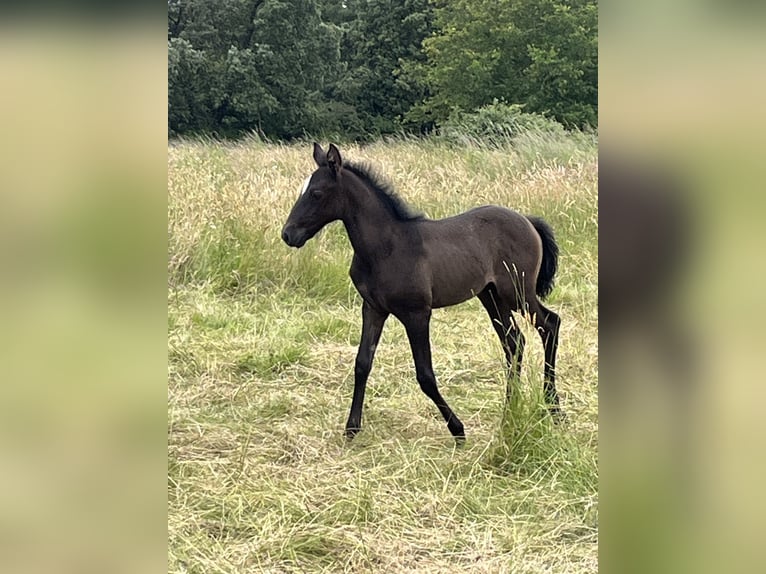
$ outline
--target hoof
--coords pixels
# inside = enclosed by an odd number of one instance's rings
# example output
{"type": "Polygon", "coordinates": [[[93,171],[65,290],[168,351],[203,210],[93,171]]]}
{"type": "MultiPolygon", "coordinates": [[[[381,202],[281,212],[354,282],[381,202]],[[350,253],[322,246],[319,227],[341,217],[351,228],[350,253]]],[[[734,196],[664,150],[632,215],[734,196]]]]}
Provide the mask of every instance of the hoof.
{"type": "Polygon", "coordinates": [[[347,427],[344,432],[346,439],[350,441],[351,440],[360,432],[361,428],[357,427],[347,427]]]}
{"type": "Polygon", "coordinates": [[[459,421],[455,421],[455,418],[447,424],[449,430],[451,434],[455,437],[456,441],[465,441],[465,433],[463,424],[459,421]]]}

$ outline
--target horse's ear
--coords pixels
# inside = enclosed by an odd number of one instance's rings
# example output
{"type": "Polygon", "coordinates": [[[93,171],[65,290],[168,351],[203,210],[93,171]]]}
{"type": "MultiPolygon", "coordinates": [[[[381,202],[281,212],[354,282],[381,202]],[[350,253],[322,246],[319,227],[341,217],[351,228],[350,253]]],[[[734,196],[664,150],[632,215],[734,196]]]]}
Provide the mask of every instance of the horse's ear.
{"type": "Polygon", "coordinates": [[[328,166],[337,174],[339,173],[342,166],[342,160],[339,149],[335,145],[331,143],[326,156],[328,166]]]}
{"type": "Polygon", "coordinates": [[[318,166],[322,167],[327,165],[327,154],[323,151],[321,147],[318,143],[314,142],[313,145],[313,157],[318,166]]]}

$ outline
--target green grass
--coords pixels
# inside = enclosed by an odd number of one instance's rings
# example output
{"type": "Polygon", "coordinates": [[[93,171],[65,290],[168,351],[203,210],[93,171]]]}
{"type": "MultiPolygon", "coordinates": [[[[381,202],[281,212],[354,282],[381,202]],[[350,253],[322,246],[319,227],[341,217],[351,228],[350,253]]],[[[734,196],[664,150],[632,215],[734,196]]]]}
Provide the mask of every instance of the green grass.
{"type": "Polygon", "coordinates": [[[430,142],[396,141],[341,149],[350,158],[370,160],[391,178],[403,197],[435,218],[485,203],[497,203],[546,217],[555,229],[562,253],[557,285],[547,304],[562,316],[558,384],[567,419],[554,425],[542,409],[542,347],[532,327],[522,323],[528,345],[521,379],[506,409],[502,353],[482,306],[475,300],[435,312],[432,327],[433,360],[442,393],[465,423],[468,438],[462,449],[456,446],[434,406],[419,390],[403,328],[393,319],[386,324],[368,386],[362,431],[351,443],[342,438],[353,386],[353,363],[361,327],[361,303],[346,274],[352,253],[340,224],[334,224],[299,251],[288,249],[279,239],[280,228],[312,163],[310,146],[184,142],[169,148],[168,432],[169,572],[212,572],[596,572],[597,566],[598,486],[597,465],[597,166],[595,142],[581,139],[566,143],[525,142],[522,149],[457,148],[430,142]]]}

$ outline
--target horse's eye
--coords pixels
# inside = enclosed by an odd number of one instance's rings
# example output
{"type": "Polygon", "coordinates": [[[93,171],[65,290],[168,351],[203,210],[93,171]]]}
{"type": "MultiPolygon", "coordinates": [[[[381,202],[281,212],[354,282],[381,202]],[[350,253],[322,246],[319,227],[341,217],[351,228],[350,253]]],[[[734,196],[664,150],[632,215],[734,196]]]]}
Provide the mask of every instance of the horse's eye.
{"type": "Polygon", "coordinates": [[[309,191],[309,195],[314,199],[320,199],[323,193],[322,190],[317,189],[313,189],[309,191]]]}

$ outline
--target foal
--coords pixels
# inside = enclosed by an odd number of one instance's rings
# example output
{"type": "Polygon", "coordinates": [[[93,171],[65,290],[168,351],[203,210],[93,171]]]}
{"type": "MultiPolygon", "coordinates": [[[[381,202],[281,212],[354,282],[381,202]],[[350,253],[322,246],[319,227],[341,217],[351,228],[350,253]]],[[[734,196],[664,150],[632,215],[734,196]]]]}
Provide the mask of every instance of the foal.
{"type": "Polygon", "coordinates": [[[306,179],[282,231],[282,238],[289,246],[300,248],[322,228],[333,220],[342,220],[355,253],[349,274],[363,301],[362,335],[355,363],[355,385],[350,413],[345,429],[346,436],[351,439],[361,428],[362,409],[367,380],[384,324],[389,315],[394,315],[405,327],[416,369],[417,380],[423,392],[435,403],[453,436],[459,440],[465,438],[464,426],[440,394],[432,366],[429,327],[432,309],[454,305],[477,296],[487,311],[502,345],[510,374],[518,379],[524,347],[524,339],[510,312],[520,310],[531,317],[543,340],[545,360],[544,390],[551,414],[559,415],[559,401],[555,385],[555,363],[560,317],[541,304],[536,295],[543,297],[550,293],[557,267],[558,249],[551,229],[544,221],[498,206],[479,207],[459,215],[440,220],[431,220],[412,212],[389,186],[364,167],[343,161],[337,147],[331,144],[327,153],[315,142],[313,156],[318,168],[306,179]]]}

